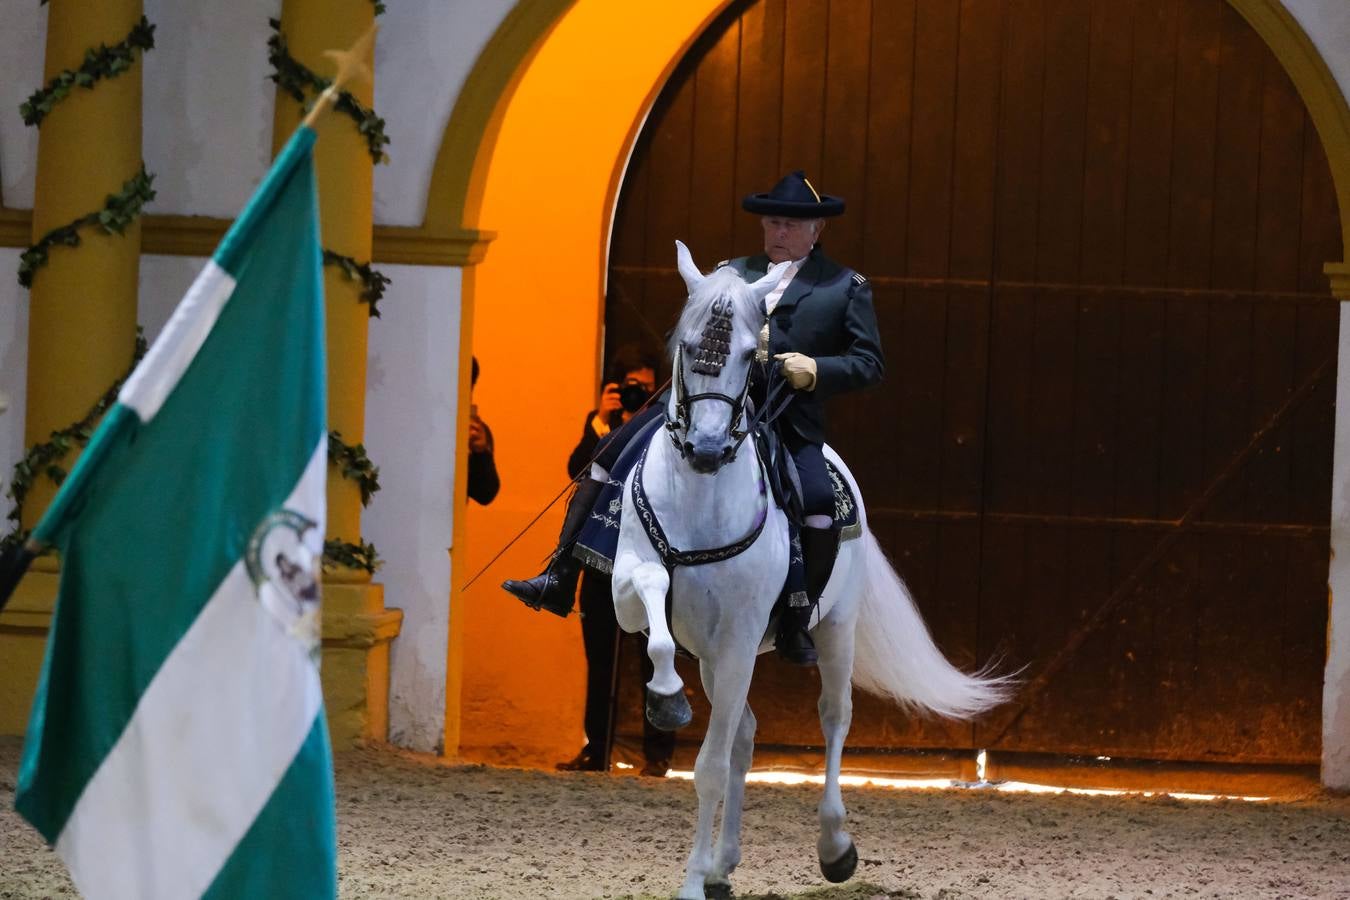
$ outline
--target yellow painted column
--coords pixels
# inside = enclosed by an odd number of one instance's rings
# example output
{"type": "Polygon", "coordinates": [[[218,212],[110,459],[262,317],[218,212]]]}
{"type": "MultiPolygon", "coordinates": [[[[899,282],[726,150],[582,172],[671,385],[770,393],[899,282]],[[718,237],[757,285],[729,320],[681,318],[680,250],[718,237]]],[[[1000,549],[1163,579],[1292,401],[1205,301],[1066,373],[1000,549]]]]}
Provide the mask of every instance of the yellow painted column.
{"type": "MultiPolygon", "coordinates": [[[[330,730],[335,748],[361,738],[385,740],[388,732],[389,647],[401,628],[402,611],[384,609],[383,585],[373,584],[365,571],[344,569],[325,573],[322,675],[330,730]]],[[[373,225],[373,159],[355,121],[337,109],[320,115],[315,127],[318,136],[314,152],[319,198],[322,247],[364,263],[371,260],[373,225]]],[[[347,278],[337,266],[324,267],[329,428],[339,432],[347,444],[363,441],[369,317],[368,306],[359,299],[362,283],[347,278]]],[[[331,79],[336,67],[323,51],[349,48],[372,24],[375,6],[368,0],[283,0],[280,28],[293,58],[319,75],[331,79]]],[[[361,507],[359,487],[330,465],[327,489],[328,538],[356,543],[361,539],[361,507]]],[[[274,113],[273,154],[287,142],[304,115],[300,104],[279,89],[274,113]]],[[[363,105],[373,105],[373,81],[359,81],[346,87],[363,105]]]]}
{"type": "MultiPolygon", "coordinates": [[[[120,235],[109,235],[94,227],[80,228],[80,247],[53,247],[47,265],[36,271],[30,294],[25,435],[26,446],[47,441],[51,433],[79,421],[115,380],[125,374],[134,354],[141,226],[139,220],[120,235]]],[[[104,206],[107,195],[118,193],[141,167],[142,68],[139,53],[130,71],[97,81],[91,89],[76,88],[53,108],[40,125],[32,240],[104,206]]],[[[49,5],[43,83],[65,69],[78,69],[88,48],[122,42],[142,15],[142,0],[104,0],[93,4],[60,2],[49,5]]],[[[47,478],[38,478],[24,505],[23,526],[32,528],[56,490],[47,478]]],[[[73,464],[74,453],[63,464],[73,464]]]]}
{"type": "MultiPolygon", "coordinates": [[[[318,184],[321,233],[324,248],[367,263],[371,257],[373,226],[373,161],[354,120],[334,109],[318,117],[315,162],[318,184]]],[[[325,266],[325,279],[329,429],[338,431],[349,445],[361,442],[364,431],[364,406],[367,360],[368,307],[359,300],[361,282],[346,278],[337,267],[325,266]]],[[[280,21],[291,55],[320,76],[332,77],[336,67],[322,52],[350,47],[373,22],[374,6],[369,0],[284,0],[280,21]]],[[[330,468],[327,497],[328,537],[356,543],[360,536],[361,503],[358,486],[330,468]]],[[[304,114],[299,102],[278,90],[274,118],[273,152],[279,151],[298,126],[304,114]]],[[[347,88],[366,106],[373,102],[373,81],[350,84],[347,88]]],[[[370,580],[364,573],[351,573],[342,579],[359,582],[370,580]]]]}

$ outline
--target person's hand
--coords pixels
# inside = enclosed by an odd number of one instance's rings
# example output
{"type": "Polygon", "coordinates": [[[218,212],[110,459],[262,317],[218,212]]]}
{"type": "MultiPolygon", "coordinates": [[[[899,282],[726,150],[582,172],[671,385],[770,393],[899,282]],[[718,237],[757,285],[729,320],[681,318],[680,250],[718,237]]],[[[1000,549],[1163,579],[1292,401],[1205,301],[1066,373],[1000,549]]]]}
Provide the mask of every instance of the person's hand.
{"type": "Polygon", "coordinates": [[[469,422],[469,447],[472,453],[483,453],[489,450],[486,428],[483,422],[475,415],[471,415],[469,422]]]}
{"type": "Polygon", "coordinates": [[[791,386],[795,389],[813,390],[816,382],[817,368],[816,361],[812,358],[796,352],[775,354],[775,359],[781,361],[782,372],[791,386]]]}
{"type": "Polygon", "coordinates": [[[598,404],[597,415],[602,421],[609,422],[613,413],[622,413],[622,406],[620,396],[620,386],[616,383],[609,383],[604,386],[598,404]]]}

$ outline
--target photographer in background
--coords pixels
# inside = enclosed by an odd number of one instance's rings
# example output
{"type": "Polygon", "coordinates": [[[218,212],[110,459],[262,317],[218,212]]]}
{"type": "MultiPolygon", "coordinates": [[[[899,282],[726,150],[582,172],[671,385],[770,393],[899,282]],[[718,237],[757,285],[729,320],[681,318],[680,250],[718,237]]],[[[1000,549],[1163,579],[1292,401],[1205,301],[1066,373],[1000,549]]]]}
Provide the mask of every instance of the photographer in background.
{"type": "Polygon", "coordinates": [[[628,421],[650,398],[656,388],[656,374],[659,358],[656,354],[647,352],[632,343],[617,349],[606,370],[608,378],[602,388],[597,407],[588,413],[580,440],[568,459],[568,475],[575,479],[589,464],[601,439],[628,421]]]}
{"type": "MultiPolygon", "coordinates": [[[[581,577],[580,604],[583,638],[588,670],[584,722],[587,743],[575,758],[557,765],[563,771],[603,771],[608,768],[611,751],[615,656],[620,634],[613,607],[611,578],[588,569],[581,577]]],[[[624,345],[617,350],[606,369],[607,375],[596,408],[587,414],[582,435],[568,462],[568,474],[574,478],[588,467],[602,438],[631,419],[654,393],[660,357],[635,345],[624,345]]],[[[643,776],[663,777],[668,769],[675,736],[652,727],[643,716],[643,776]]],[[[644,685],[652,676],[650,661],[643,646],[640,654],[644,685]]]]}
{"type": "Polygon", "coordinates": [[[471,362],[471,403],[469,421],[469,452],[467,484],[467,496],[481,505],[487,505],[494,500],[500,490],[500,480],[495,464],[495,445],[491,430],[478,415],[477,405],[472,403],[472,392],[478,379],[480,370],[478,361],[475,356],[471,362]]]}

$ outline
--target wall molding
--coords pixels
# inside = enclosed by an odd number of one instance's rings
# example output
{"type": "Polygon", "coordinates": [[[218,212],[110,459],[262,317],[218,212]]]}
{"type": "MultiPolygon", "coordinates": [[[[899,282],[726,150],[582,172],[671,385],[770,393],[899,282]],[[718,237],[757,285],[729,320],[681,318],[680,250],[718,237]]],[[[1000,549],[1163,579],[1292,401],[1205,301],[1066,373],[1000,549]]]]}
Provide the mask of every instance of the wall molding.
{"type": "MultiPolygon", "coordinates": [[[[496,232],[457,228],[443,230],[424,227],[376,226],[374,230],[372,262],[415,265],[464,267],[475,265],[485,257],[488,247],[496,232]]],[[[210,257],[233,220],[202,216],[148,215],[142,219],[142,253],[175,256],[210,257]]],[[[0,247],[28,248],[32,238],[31,210],[0,209],[0,247]]]]}
{"type": "Polygon", "coordinates": [[[1331,294],[1337,299],[1343,301],[1350,301],[1350,263],[1344,262],[1330,262],[1324,265],[1324,271],[1330,282],[1331,294]]]}

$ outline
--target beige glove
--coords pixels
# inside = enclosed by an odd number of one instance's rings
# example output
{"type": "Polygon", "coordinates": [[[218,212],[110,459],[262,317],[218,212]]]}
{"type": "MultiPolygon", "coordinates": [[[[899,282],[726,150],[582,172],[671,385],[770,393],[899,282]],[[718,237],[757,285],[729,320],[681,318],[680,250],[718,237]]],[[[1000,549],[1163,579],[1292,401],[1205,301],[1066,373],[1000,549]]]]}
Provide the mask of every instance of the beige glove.
{"type": "Polygon", "coordinates": [[[813,391],[816,383],[817,368],[816,361],[812,358],[795,352],[774,355],[776,359],[782,362],[782,372],[794,389],[813,391]]]}

